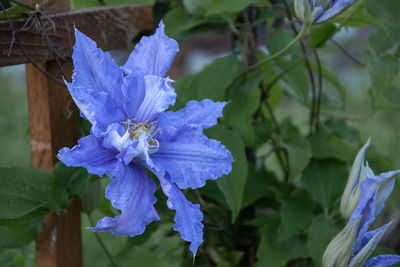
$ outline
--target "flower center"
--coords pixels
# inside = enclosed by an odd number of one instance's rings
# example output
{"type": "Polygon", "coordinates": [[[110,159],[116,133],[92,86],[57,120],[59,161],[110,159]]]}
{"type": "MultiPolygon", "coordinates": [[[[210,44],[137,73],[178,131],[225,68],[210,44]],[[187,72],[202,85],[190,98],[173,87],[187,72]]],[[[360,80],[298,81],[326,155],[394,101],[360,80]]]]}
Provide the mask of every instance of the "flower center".
{"type": "Polygon", "coordinates": [[[157,152],[159,147],[159,142],[154,138],[153,137],[161,132],[160,128],[156,128],[158,121],[149,122],[145,121],[146,122],[141,122],[140,123],[138,119],[132,119],[122,123],[127,129],[130,135],[130,139],[132,140],[136,139],[137,141],[141,135],[143,131],[149,136],[150,136],[148,140],[147,139],[148,145],[149,143],[148,150],[149,154],[151,154],[157,152]]]}

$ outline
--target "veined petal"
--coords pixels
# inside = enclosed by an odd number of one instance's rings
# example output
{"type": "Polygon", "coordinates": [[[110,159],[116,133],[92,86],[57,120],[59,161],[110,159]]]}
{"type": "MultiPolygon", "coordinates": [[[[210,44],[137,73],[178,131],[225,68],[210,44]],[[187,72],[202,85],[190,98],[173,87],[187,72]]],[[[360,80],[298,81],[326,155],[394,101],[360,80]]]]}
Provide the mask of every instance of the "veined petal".
{"type": "Polygon", "coordinates": [[[121,90],[124,75],[123,70],[116,65],[108,53],[104,53],[101,49],[97,48],[96,43],[76,29],[75,34],[76,42],[74,46],[73,60],[74,64],[73,83],[71,84],[75,87],[87,88],[99,92],[104,92],[108,94],[115,106],[122,110],[122,105],[123,101],[126,97],[121,90]]]}
{"type": "Polygon", "coordinates": [[[365,199],[361,201],[359,201],[359,203],[352,216],[349,221],[350,222],[359,218],[361,218],[360,222],[358,227],[357,240],[365,234],[375,218],[375,213],[376,197],[377,193],[376,191],[371,194],[365,199]]]}
{"type": "Polygon", "coordinates": [[[126,112],[127,118],[132,119],[134,118],[140,106],[144,99],[145,95],[145,87],[144,74],[141,69],[132,69],[132,72],[126,76],[125,76],[122,87],[122,91],[127,95],[127,101],[123,103],[125,112],[126,112]]]}
{"type": "Polygon", "coordinates": [[[356,267],[360,266],[365,263],[379,242],[382,238],[387,228],[390,224],[388,224],[383,227],[382,227],[377,231],[375,233],[362,248],[357,254],[353,257],[348,265],[348,267],[356,267]]]}
{"type": "Polygon", "coordinates": [[[109,96],[109,94],[105,92],[98,92],[92,89],[79,86],[75,86],[74,83],[66,83],[66,84],[74,101],[84,116],[92,125],[92,129],[91,130],[94,135],[98,137],[106,130],[108,125],[112,123],[124,121],[125,117],[121,111],[116,107],[109,96]]]}
{"type": "MultiPolygon", "coordinates": [[[[391,224],[391,222],[375,230],[367,232],[362,236],[361,236],[356,240],[352,250],[353,255],[355,255],[359,253],[372,239],[380,233],[384,234],[384,233],[391,224]]],[[[382,238],[379,238],[372,250],[375,249],[376,245],[379,241],[382,238]]]]}
{"type": "Polygon", "coordinates": [[[348,8],[358,0],[335,0],[337,1],[333,1],[332,7],[327,9],[321,16],[314,21],[314,23],[321,23],[330,19],[345,11],[348,8]]]}
{"type": "Polygon", "coordinates": [[[362,267],[389,267],[394,265],[400,262],[400,256],[396,255],[380,255],[375,257],[374,257],[367,261],[362,267]]]}
{"type": "Polygon", "coordinates": [[[162,129],[168,126],[172,126],[178,129],[182,128],[184,126],[199,128],[204,129],[209,128],[213,126],[217,123],[218,118],[222,117],[222,111],[227,102],[214,102],[208,99],[205,99],[200,102],[192,100],[187,103],[185,108],[181,109],[176,112],[172,112],[172,111],[160,114],[158,126],[162,129]]]}
{"type": "Polygon", "coordinates": [[[84,137],[79,140],[77,145],[70,149],[65,147],[58,151],[57,157],[67,166],[81,167],[85,167],[89,173],[98,175],[102,176],[109,171],[115,169],[118,164],[118,159],[115,157],[118,155],[118,151],[104,148],[98,138],[92,135],[87,135],[89,136],[84,137]]]}
{"type": "Polygon", "coordinates": [[[190,249],[195,256],[199,246],[203,240],[203,229],[204,227],[202,223],[203,215],[200,209],[200,204],[193,204],[186,199],[184,195],[180,190],[169,178],[158,175],[164,193],[168,198],[167,204],[169,208],[175,210],[176,212],[174,219],[176,223],[172,229],[181,233],[181,238],[186,241],[191,242],[190,249]]]}
{"type": "Polygon", "coordinates": [[[127,167],[124,175],[117,178],[106,187],[106,198],[109,199],[114,207],[121,210],[121,214],[113,218],[105,217],[99,221],[96,226],[91,230],[98,232],[112,232],[112,234],[121,235],[128,235],[132,237],[143,233],[147,224],[160,219],[153,205],[157,201],[154,195],[156,189],[156,185],[153,180],[147,177],[145,170],[140,166],[131,164],[127,167]]]}
{"type": "Polygon", "coordinates": [[[147,37],[143,37],[129,57],[126,63],[122,68],[128,73],[132,72],[132,69],[137,68],[141,68],[148,74],[164,77],[168,70],[176,54],[179,50],[178,44],[175,40],[170,38],[165,35],[164,30],[164,25],[162,21],[161,21],[154,35],[147,37]]]}
{"type": "MultiPolygon", "coordinates": [[[[199,130],[191,128],[183,128],[177,131],[162,128],[163,132],[158,139],[160,143],[159,150],[155,153],[151,155],[153,161],[159,163],[161,168],[165,169],[173,182],[177,184],[179,188],[197,188],[203,186],[208,179],[214,180],[231,171],[232,154],[218,141],[209,139],[199,130]]],[[[175,129],[173,126],[169,128],[175,129]]]]}
{"type": "Polygon", "coordinates": [[[166,110],[167,108],[175,103],[176,95],[174,88],[170,84],[171,80],[167,78],[163,78],[152,75],[148,75],[144,77],[145,83],[145,94],[144,98],[137,111],[135,118],[137,118],[144,122],[145,121],[151,122],[157,119],[160,113],[166,110]]]}

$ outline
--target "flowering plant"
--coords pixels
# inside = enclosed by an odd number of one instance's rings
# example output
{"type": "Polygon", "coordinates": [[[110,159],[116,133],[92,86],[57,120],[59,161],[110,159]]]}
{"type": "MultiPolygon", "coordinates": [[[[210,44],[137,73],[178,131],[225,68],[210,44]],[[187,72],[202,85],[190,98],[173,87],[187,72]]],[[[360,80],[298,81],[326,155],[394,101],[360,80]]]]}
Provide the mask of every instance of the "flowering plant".
{"type": "Polygon", "coordinates": [[[70,149],[65,147],[59,151],[58,158],[68,166],[83,166],[91,173],[101,176],[106,174],[114,180],[106,188],[106,196],[114,207],[121,210],[121,214],[114,218],[106,217],[100,220],[92,230],[99,232],[111,232],[118,235],[128,235],[132,237],[143,233],[146,226],[159,218],[154,207],[156,184],[146,173],[144,167],[154,173],[159,180],[164,193],[168,198],[168,208],[176,210],[174,229],[180,232],[183,239],[192,243],[190,248],[195,256],[203,234],[202,215],[199,205],[188,202],[180,189],[203,187],[207,179],[216,179],[231,171],[232,155],[219,141],[209,139],[202,133],[203,129],[209,128],[216,124],[226,103],[208,100],[187,102],[186,107],[176,112],[163,112],[170,106],[174,104],[176,95],[171,84],[172,80],[164,77],[178,50],[178,43],[164,34],[164,25],[161,21],[155,34],[149,37],[144,37],[122,67],[118,67],[107,53],[103,53],[92,40],[77,30],[75,32],[76,40],[73,57],[74,65],[73,82],[66,84],[83,117],[91,122],[91,134],[79,140],[78,145],[70,149]]]}

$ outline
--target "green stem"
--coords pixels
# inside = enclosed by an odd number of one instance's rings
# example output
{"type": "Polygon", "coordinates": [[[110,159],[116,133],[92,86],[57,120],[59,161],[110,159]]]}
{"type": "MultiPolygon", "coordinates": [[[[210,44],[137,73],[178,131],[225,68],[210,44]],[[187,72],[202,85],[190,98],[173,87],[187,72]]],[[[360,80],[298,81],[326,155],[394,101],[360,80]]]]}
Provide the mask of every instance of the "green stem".
{"type": "Polygon", "coordinates": [[[272,55],[271,56],[259,61],[259,62],[249,67],[248,70],[250,70],[258,67],[263,64],[273,60],[282,56],[283,55],[300,40],[306,32],[307,28],[308,28],[308,24],[303,24],[301,29],[298,35],[288,44],[282,49],[276,53],[272,55]]]}
{"type": "MultiPolygon", "coordinates": [[[[114,260],[111,254],[108,250],[103,242],[97,232],[93,232],[95,236],[95,237],[103,251],[106,255],[110,262],[112,266],[117,266],[117,265],[114,260]]],[[[91,226],[92,227],[94,227],[94,223],[90,213],[87,213],[88,219],[91,226]]]]}

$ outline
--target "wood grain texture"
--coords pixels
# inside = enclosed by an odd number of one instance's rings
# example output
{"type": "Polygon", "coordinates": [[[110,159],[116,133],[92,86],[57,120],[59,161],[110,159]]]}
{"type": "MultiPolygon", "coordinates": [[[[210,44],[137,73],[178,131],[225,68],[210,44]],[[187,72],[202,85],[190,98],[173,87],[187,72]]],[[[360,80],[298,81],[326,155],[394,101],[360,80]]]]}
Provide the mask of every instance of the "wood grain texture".
{"type": "MultiPolygon", "coordinates": [[[[55,22],[56,30],[47,30],[50,42],[57,48],[57,54],[69,58],[72,54],[72,49],[74,42],[74,26],[95,41],[103,50],[120,49],[128,48],[136,38],[144,33],[152,32],[153,26],[153,22],[152,7],[144,5],[124,5],[120,6],[107,6],[84,9],[52,14],[50,9],[48,18],[55,22]]],[[[54,55],[49,48],[41,33],[33,28],[27,32],[22,32],[18,34],[24,49],[35,62],[44,62],[54,59],[54,55]]],[[[7,66],[17,64],[21,64],[29,62],[14,42],[11,55],[8,56],[12,38],[12,34],[7,21],[0,21],[0,66],[7,66]]],[[[13,20],[14,28],[18,29],[22,28],[26,19],[13,20]]],[[[63,0],[58,2],[50,6],[53,10],[57,10],[58,4],[63,4],[63,0]]],[[[49,20],[43,18],[44,22],[49,20]]]]}
{"type": "MultiPolygon", "coordinates": [[[[77,136],[77,111],[71,103],[72,100],[66,87],[50,79],[31,64],[26,64],[26,76],[28,91],[28,101],[30,128],[32,163],[33,166],[42,168],[50,172],[57,160],[56,157],[57,151],[64,146],[72,146],[76,144],[77,136]]],[[[80,200],[76,198],[72,198],[63,217],[60,217],[53,213],[47,217],[45,226],[36,242],[36,265],[39,267],[57,267],[82,266],[82,253],[80,212],[81,208],[80,200]]],[[[44,69],[57,78],[61,78],[56,61],[50,61],[39,65],[44,69]]],[[[64,68],[66,75],[71,76],[71,68],[68,69],[64,68]]]]}
{"type": "MultiPolygon", "coordinates": [[[[33,166],[42,168],[50,172],[56,162],[56,154],[58,150],[64,146],[72,146],[75,142],[77,138],[77,114],[73,107],[70,107],[71,98],[66,87],[50,79],[31,64],[26,64],[26,77],[28,92],[28,101],[32,162],[33,166]]],[[[47,216],[44,228],[36,241],[36,267],[64,267],[71,266],[82,267],[82,251],[80,214],[81,208],[80,199],[75,198],[71,198],[65,214],[61,217],[54,213],[47,216]]],[[[44,63],[39,63],[40,67],[61,80],[61,75],[56,61],[49,61],[44,63]]],[[[57,11],[69,9],[69,0],[58,0],[53,2],[49,10],[57,11]]],[[[71,76],[72,71],[71,67],[63,69],[66,76],[71,76]]]]}

